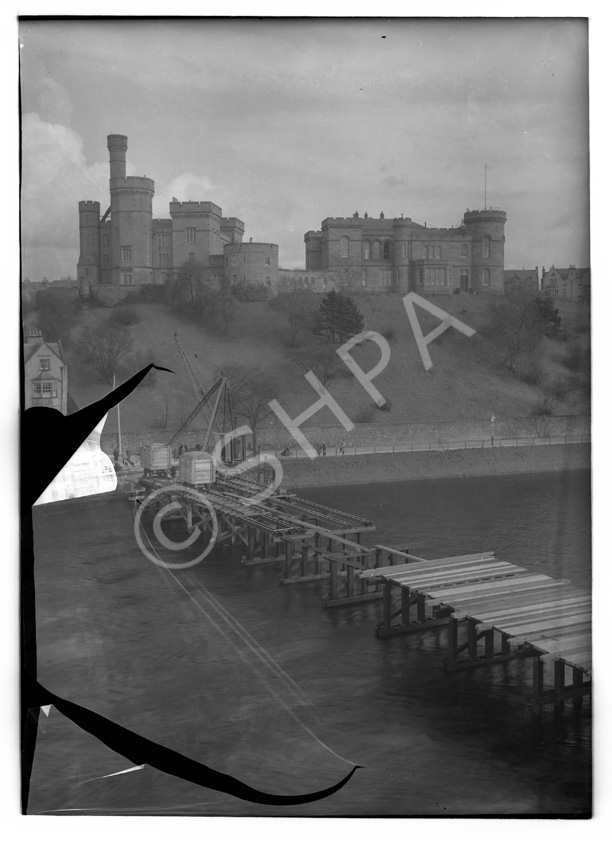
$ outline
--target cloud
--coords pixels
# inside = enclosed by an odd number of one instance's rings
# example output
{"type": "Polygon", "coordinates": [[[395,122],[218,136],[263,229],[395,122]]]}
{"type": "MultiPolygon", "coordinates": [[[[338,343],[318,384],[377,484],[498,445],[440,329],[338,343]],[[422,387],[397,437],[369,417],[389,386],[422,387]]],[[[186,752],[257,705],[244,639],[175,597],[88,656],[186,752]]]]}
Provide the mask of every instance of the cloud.
{"type": "Polygon", "coordinates": [[[153,204],[155,217],[168,217],[169,202],[175,197],[180,201],[201,201],[209,199],[209,192],[216,188],[208,177],[187,172],[179,175],[172,179],[162,188],[157,189],[153,204]]]}
{"type": "Polygon", "coordinates": [[[70,128],[60,124],[46,122],[36,113],[24,114],[22,125],[22,171],[21,218],[23,275],[35,281],[46,275],[52,278],[60,268],[61,274],[75,274],[78,255],[78,200],[100,200],[103,207],[108,197],[108,168],[106,163],[86,164],[81,136],[70,128]]]}

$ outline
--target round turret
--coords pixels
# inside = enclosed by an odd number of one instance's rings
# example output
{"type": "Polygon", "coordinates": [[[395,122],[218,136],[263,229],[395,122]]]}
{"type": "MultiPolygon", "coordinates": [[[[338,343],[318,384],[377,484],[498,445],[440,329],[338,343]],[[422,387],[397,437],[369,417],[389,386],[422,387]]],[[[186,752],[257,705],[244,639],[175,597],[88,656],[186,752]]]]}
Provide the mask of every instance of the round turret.
{"type": "Polygon", "coordinates": [[[503,293],[504,289],[503,277],[506,212],[498,209],[468,210],[464,215],[463,221],[471,237],[472,256],[471,261],[471,284],[479,292],[503,293]]]}
{"type": "Polygon", "coordinates": [[[126,175],[126,155],[128,143],[127,135],[107,135],[107,146],[109,151],[110,169],[110,179],[125,179],[126,175]]]}
{"type": "Polygon", "coordinates": [[[263,284],[269,286],[276,285],[278,274],[279,245],[269,243],[249,243],[227,244],[224,249],[226,280],[228,284],[263,284]]]}

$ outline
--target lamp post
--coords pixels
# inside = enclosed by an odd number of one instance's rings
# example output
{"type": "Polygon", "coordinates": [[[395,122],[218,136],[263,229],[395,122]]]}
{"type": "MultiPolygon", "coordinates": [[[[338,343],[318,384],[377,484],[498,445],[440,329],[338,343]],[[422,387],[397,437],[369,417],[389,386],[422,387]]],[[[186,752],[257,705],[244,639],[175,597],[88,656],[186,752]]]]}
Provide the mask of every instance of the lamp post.
{"type": "Polygon", "coordinates": [[[490,420],[491,424],[491,445],[493,448],[494,444],[495,424],[496,419],[495,415],[492,415],[490,420]]]}

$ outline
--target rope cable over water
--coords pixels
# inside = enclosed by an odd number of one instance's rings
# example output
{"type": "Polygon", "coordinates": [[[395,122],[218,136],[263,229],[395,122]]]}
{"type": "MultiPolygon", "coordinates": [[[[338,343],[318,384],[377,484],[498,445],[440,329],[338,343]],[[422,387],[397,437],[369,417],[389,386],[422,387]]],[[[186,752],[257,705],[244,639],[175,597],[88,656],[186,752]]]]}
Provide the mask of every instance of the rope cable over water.
{"type": "MultiPolygon", "coordinates": [[[[295,681],[280,666],[232,614],[202,585],[198,585],[197,589],[200,594],[212,607],[223,621],[245,645],[280,682],[284,684],[297,699],[300,706],[312,706],[312,702],[295,681]]],[[[296,714],[294,710],[262,674],[257,666],[248,662],[246,657],[219,624],[212,618],[210,614],[196,599],[190,591],[178,579],[161,558],[149,538],[143,530],[146,539],[159,564],[191,600],[217,631],[230,642],[240,657],[256,674],[273,696],[303,730],[325,749],[337,758],[352,766],[359,766],[336,752],[322,741],[296,714]]]]}

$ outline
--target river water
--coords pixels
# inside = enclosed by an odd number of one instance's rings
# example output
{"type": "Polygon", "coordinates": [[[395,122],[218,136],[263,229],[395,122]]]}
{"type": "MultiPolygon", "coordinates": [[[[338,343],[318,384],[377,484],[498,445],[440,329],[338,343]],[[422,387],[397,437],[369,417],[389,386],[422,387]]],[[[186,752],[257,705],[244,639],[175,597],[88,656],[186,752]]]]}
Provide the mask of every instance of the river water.
{"type": "MultiPolygon", "coordinates": [[[[126,773],[133,765],[52,711],[38,735],[30,805],[31,813],[314,816],[585,815],[591,804],[591,721],[589,700],[581,711],[538,717],[522,704],[522,687],[528,678],[519,661],[445,676],[441,669],[446,637],[440,629],[409,637],[378,639],[373,634],[381,609],[377,602],[325,610],[321,606],[322,582],[281,587],[277,570],[241,567],[239,550],[217,549],[197,567],[170,571],[148,561],[135,544],[130,507],[120,499],[104,505],[35,518],[39,674],[42,684],[160,743],[266,791],[285,794],[317,791],[338,782],[355,763],[363,766],[343,789],[325,800],[290,808],[260,806],[195,786],[147,767],[126,773]]],[[[500,558],[590,589],[590,487],[587,473],[563,473],[398,483],[304,490],[300,495],[370,519],[378,526],[371,542],[406,548],[424,558],[492,551],[500,558]]]]}

